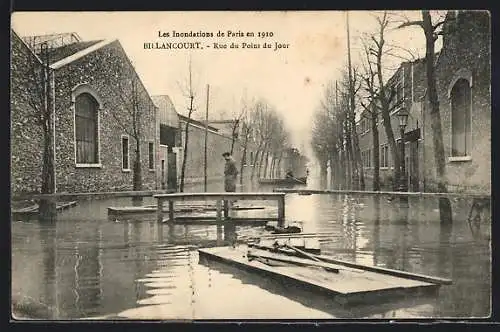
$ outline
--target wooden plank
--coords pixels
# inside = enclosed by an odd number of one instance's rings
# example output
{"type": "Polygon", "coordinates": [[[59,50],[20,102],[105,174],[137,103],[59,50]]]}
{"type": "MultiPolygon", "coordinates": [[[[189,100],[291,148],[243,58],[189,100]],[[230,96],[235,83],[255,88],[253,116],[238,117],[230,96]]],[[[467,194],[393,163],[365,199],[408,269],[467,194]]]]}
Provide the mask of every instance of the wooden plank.
{"type": "Polygon", "coordinates": [[[418,274],[402,271],[372,266],[363,265],[345,261],[335,259],[327,256],[319,255],[314,256],[325,262],[337,264],[353,268],[361,269],[367,271],[399,277],[426,282],[448,285],[453,284],[451,279],[437,277],[418,274]]]}
{"type": "Polygon", "coordinates": [[[267,192],[252,193],[234,192],[224,192],[220,193],[180,193],[164,194],[154,195],[155,198],[161,197],[165,197],[169,199],[176,200],[195,200],[218,199],[257,200],[277,200],[284,197],[285,193],[267,192]]]}
{"type": "Polygon", "coordinates": [[[369,196],[373,195],[390,196],[399,196],[422,197],[466,197],[464,198],[473,197],[487,199],[491,199],[491,194],[483,193],[464,192],[456,193],[442,193],[420,192],[410,192],[388,191],[372,191],[350,190],[324,190],[302,189],[280,188],[276,188],[272,190],[275,192],[288,193],[296,193],[301,195],[324,194],[345,194],[349,195],[353,194],[360,195],[365,195],[369,196]]]}
{"type": "Polygon", "coordinates": [[[108,198],[125,197],[146,197],[161,194],[167,194],[175,192],[174,190],[148,190],[146,191],[125,191],[103,192],[91,192],[69,193],[39,194],[26,194],[14,196],[11,198],[13,201],[22,200],[32,199],[36,200],[41,199],[57,200],[84,199],[108,198]]]}
{"type": "Polygon", "coordinates": [[[158,222],[162,222],[163,220],[163,203],[165,201],[161,198],[160,197],[157,201],[157,220],[158,222]]]}
{"type": "Polygon", "coordinates": [[[174,201],[172,200],[170,200],[168,201],[169,205],[169,220],[170,222],[174,222],[175,218],[174,217],[174,211],[175,213],[174,206],[174,201]]]}
{"type": "Polygon", "coordinates": [[[246,257],[253,258],[261,258],[267,260],[282,262],[289,264],[304,266],[319,267],[326,269],[330,272],[338,273],[339,271],[338,267],[331,264],[327,264],[319,262],[312,262],[311,260],[298,258],[289,257],[282,255],[277,254],[267,253],[263,251],[249,251],[246,257]]]}
{"type": "Polygon", "coordinates": [[[222,202],[219,198],[216,203],[216,218],[218,221],[222,221],[222,202]]]}
{"type": "Polygon", "coordinates": [[[196,225],[203,226],[222,225],[231,224],[235,226],[260,226],[265,225],[266,221],[256,219],[238,220],[232,220],[229,222],[223,220],[219,221],[215,219],[208,220],[194,219],[190,218],[186,219],[179,219],[177,216],[173,224],[176,225],[196,225]]]}
{"type": "Polygon", "coordinates": [[[242,250],[237,248],[220,247],[216,248],[198,249],[202,265],[206,260],[217,261],[266,276],[266,278],[272,278],[284,282],[291,287],[302,287],[317,293],[341,304],[351,304],[387,301],[393,297],[427,294],[435,295],[439,285],[435,284],[380,274],[362,270],[352,271],[348,269],[342,271],[339,267],[340,273],[332,273],[321,270],[297,266],[283,267],[267,265],[257,261],[249,261],[242,250]]]}
{"type": "MultiPolygon", "coordinates": [[[[111,215],[141,214],[148,214],[157,212],[157,205],[153,206],[143,206],[139,207],[135,206],[113,207],[108,207],[108,214],[111,215]]],[[[205,212],[216,211],[216,207],[212,208],[176,208],[175,211],[176,213],[204,211],[205,212]]],[[[232,210],[242,211],[255,210],[262,210],[266,207],[237,207],[232,210]]],[[[163,213],[168,213],[168,208],[163,207],[163,213]]]]}
{"type": "Polygon", "coordinates": [[[285,221],[285,205],[284,196],[282,196],[278,201],[278,227],[284,227],[285,221]]]}

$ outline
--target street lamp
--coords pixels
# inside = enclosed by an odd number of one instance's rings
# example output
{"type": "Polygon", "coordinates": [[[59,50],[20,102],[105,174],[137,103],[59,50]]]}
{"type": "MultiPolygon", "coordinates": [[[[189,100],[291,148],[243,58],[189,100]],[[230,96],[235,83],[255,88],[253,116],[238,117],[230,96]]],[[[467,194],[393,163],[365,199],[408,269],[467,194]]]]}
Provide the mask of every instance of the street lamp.
{"type": "Polygon", "coordinates": [[[399,191],[406,191],[405,164],[405,144],[404,140],[405,128],[406,128],[409,114],[405,107],[403,107],[399,110],[398,114],[400,131],[400,135],[401,139],[400,144],[401,154],[400,152],[401,158],[401,175],[399,191]]]}

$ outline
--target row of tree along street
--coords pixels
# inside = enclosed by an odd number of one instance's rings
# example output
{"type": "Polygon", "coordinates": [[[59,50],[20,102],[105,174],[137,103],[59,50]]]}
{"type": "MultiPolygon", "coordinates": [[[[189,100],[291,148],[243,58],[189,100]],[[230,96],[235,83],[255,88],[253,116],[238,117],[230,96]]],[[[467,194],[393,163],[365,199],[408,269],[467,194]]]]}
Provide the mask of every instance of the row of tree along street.
{"type": "MultiPolygon", "coordinates": [[[[365,190],[364,172],[356,128],[356,113],[362,111],[371,123],[373,148],[373,190],[380,191],[379,167],[380,169],[378,122],[382,120],[394,166],[393,179],[400,179],[401,173],[401,153],[396,142],[390,119],[391,111],[400,106],[395,100],[396,92],[392,86],[387,85],[388,57],[394,56],[394,49],[403,49],[397,45],[390,45],[387,41],[387,34],[393,29],[405,29],[410,26],[420,27],[425,36],[425,52],[427,95],[430,106],[435,163],[439,192],[446,192],[444,150],[438,99],[436,88],[435,65],[435,43],[441,33],[445,33],[442,28],[445,20],[445,14],[437,12],[432,14],[424,9],[421,13],[421,19],[413,21],[394,13],[383,12],[375,15],[377,30],[362,37],[362,64],[355,66],[351,64],[350,54],[349,27],[347,22],[348,42],[348,66],[342,73],[342,79],[338,82],[332,83],[326,87],[320,109],[315,116],[312,137],[312,143],[315,153],[322,164],[322,169],[326,171],[326,164],[330,162],[333,184],[339,188],[346,189],[365,190]]],[[[449,201],[445,199],[440,201],[441,213],[450,214],[449,201]]],[[[393,184],[393,189],[397,190],[397,180],[393,184]]]]}

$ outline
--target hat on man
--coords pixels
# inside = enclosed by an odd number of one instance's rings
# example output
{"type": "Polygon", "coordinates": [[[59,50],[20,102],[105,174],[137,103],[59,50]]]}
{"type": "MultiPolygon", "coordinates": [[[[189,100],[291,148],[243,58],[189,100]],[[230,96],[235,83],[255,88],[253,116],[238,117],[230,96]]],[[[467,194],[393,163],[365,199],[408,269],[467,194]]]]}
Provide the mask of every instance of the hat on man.
{"type": "Polygon", "coordinates": [[[231,155],[231,153],[229,152],[225,152],[221,155],[224,157],[227,157],[231,155]]]}

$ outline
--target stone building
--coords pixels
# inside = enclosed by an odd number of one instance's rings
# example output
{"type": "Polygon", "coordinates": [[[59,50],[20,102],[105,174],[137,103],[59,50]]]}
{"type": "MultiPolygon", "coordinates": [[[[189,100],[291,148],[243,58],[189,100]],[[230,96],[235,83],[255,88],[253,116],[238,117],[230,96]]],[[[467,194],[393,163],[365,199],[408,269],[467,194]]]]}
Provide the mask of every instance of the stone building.
{"type": "Polygon", "coordinates": [[[37,90],[43,91],[52,108],[53,127],[50,131],[54,140],[55,192],[74,192],[128,190],[132,189],[133,171],[136,146],[134,136],[139,138],[141,155],[140,164],[144,189],[154,189],[157,185],[155,177],[157,137],[155,131],[155,119],[157,110],[119,42],[115,40],[107,41],[82,41],[75,35],[65,40],[59,35],[52,38],[28,38],[31,48],[12,30],[12,52],[11,71],[13,79],[11,90],[11,184],[13,193],[40,192],[43,130],[36,122],[37,112],[30,103],[30,98],[37,95],[37,90]],[[34,77],[31,68],[41,67],[43,62],[48,65],[47,90],[42,83],[28,89],[28,81],[34,77]],[[42,55],[38,46],[36,40],[43,40],[48,51],[42,55]],[[134,113],[141,119],[135,133],[132,127],[134,113]]]}
{"type": "MultiPolygon", "coordinates": [[[[40,192],[43,151],[43,131],[37,121],[37,113],[30,103],[31,97],[36,96],[36,89],[44,92],[51,104],[51,117],[55,120],[49,131],[53,138],[56,192],[86,192],[132,190],[136,144],[135,136],[139,137],[141,155],[140,160],[143,189],[177,189],[180,182],[184,143],[184,127],[189,124],[189,141],[186,166],[185,184],[204,183],[204,148],[206,128],[203,122],[188,118],[178,113],[168,95],[150,96],[118,40],[104,41],[82,41],[76,33],[21,38],[12,30],[12,43],[11,136],[11,186],[14,195],[40,192]],[[47,64],[50,78],[45,91],[42,83],[34,89],[27,84],[33,76],[31,68],[42,69],[47,64]],[[47,46],[44,60],[39,54],[44,50],[47,46]]],[[[208,124],[207,162],[207,177],[209,182],[222,182],[224,167],[223,152],[230,151],[234,140],[233,156],[245,179],[249,178],[255,165],[248,161],[256,159],[257,148],[253,137],[249,140],[245,157],[240,136],[231,137],[233,120],[223,120],[208,124]]],[[[243,129],[238,126],[237,134],[243,129]]]]}
{"type": "MultiPolygon", "coordinates": [[[[436,56],[435,72],[436,76],[445,153],[447,181],[450,190],[472,190],[487,191],[491,190],[491,117],[490,66],[491,58],[490,47],[491,37],[489,16],[487,12],[475,11],[450,11],[447,16],[444,31],[442,48],[436,56]]],[[[407,185],[410,191],[436,191],[434,152],[427,89],[425,58],[414,61],[402,63],[396,72],[388,81],[387,86],[395,88],[397,98],[403,98],[405,107],[409,112],[408,124],[405,130],[405,164],[407,185]]],[[[357,130],[367,182],[370,186],[373,173],[373,149],[370,121],[362,115],[357,125],[357,130]]],[[[383,189],[391,189],[393,163],[382,121],[378,125],[380,145],[380,174],[383,189]]],[[[398,108],[391,113],[391,122],[396,142],[400,142],[399,120],[397,116],[398,108]]]]}

